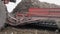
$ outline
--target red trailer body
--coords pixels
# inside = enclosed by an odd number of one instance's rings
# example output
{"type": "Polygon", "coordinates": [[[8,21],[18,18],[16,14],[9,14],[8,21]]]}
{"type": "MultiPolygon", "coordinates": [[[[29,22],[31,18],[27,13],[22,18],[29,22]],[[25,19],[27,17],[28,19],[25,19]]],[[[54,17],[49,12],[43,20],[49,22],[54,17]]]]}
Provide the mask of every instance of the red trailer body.
{"type": "Polygon", "coordinates": [[[51,17],[55,18],[56,16],[56,18],[59,17],[60,17],[60,8],[30,8],[28,13],[32,16],[38,16],[47,17],[51,17]]]}

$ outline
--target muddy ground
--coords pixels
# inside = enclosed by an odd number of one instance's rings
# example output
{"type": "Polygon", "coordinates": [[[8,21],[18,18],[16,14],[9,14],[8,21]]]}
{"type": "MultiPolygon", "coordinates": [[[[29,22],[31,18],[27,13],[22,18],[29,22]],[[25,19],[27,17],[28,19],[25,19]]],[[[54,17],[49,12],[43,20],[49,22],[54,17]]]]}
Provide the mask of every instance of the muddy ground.
{"type": "Polygon", "coordinates": [[[51,29],[52,30],[42,29],[39,27],[37,28],[31,27],[27,25],[27,27],[25,26],[15,26],[17,27],[10,26],[6,28],[2,31],[1,30],[0,34],[60,34],[60,32],[55,32],[55,30],[51,29]]]}

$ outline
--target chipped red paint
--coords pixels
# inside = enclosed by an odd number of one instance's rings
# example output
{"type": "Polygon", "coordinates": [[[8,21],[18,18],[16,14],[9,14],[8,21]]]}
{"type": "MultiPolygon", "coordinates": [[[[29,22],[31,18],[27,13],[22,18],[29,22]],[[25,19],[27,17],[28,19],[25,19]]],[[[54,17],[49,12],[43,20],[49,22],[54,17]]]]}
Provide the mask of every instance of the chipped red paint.
{"type": "Polygon", "coordinates": [[[45,17],[57,17],[55,18],[59,17],[60,18],[59,14],[60,16],[60,8],[29,8],[29,10],[27,14],[25,14],[17,13],[17,16],[23,17],[23,15],[28,17],[32,16],[36,16],[45,17]]]}
{"type": "Polygon", "coordinates": [[[29,14],[41,16],[39,15],[60,15],[60,8],[29,8],[29,14]]]}

